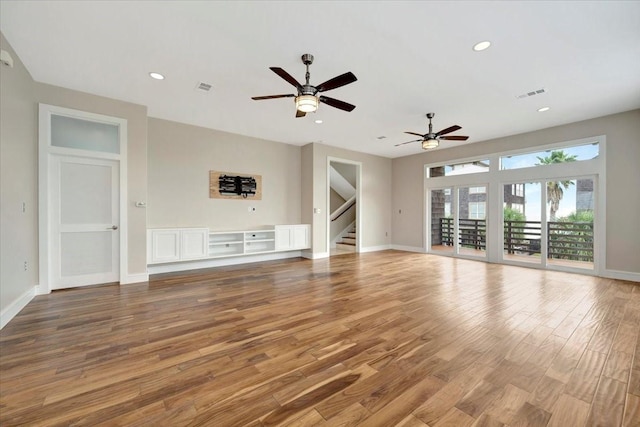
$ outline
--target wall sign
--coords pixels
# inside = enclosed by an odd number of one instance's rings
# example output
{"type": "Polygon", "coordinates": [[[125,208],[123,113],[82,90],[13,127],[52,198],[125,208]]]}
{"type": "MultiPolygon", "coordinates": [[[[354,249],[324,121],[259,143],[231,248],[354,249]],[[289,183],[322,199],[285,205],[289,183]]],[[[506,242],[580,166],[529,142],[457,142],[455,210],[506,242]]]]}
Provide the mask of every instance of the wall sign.
{"type": "Polygon", "coordinates": [[[209,198],[234,199],[261,200],[262,196],[262,180],[261,175],[252,175],[229,172],[209,171],[209,198]]]}

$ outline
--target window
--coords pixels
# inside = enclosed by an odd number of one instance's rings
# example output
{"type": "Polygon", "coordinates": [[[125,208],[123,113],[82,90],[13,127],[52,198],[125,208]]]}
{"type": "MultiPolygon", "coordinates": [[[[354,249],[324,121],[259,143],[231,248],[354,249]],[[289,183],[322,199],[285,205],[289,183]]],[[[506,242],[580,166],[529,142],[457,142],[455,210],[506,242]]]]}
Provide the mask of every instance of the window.
{"type": "Polygon", "coordinates": [[[472,219],[485,219],[486,215],[486,203],[484,202],[470,202],[469,205],[469,218],[472,219]]]}
{"type": "Polygon", "coordinates": [[[469,187],[469,194],[482,194],[486,193],[486,187],[482,186],[480,187],[469,187]]]}
{"type": "Polygon", "coordinates": [[[432,178],[446,176],[464,175],[469,174],[489,172],[490,162],[487,158],[484,160],[478,160],[474,161],[428,168],[428,177],[432,178]]]}
{"type": "Polygon", "coordinates": [[[592,143],[570,147],[563,147],[524,154],[500,156],[500,169],[503,170],[517,169],[530,167],[543,166],[549,164],[591,160],[597,158],[599,154],[599,142],[592,143]]]}
{"type": "Polygon", "coordinates": [[[524,184],[513,184],[512,187],[512,195],[520,197],[524,197],[524,184]]]}

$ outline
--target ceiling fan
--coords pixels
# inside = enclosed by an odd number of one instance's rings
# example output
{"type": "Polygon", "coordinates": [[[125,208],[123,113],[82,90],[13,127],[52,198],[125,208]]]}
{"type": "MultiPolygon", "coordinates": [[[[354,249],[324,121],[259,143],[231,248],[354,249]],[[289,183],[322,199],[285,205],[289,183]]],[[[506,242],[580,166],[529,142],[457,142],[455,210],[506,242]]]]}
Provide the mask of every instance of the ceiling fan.
{"type": "Polygon", "coordinates": [[[349,72],[342,74],[316,86],[309,84],[310,79],[309,66],[313,63],[314,57],[310,54],[304,54],[301,58],[306,67],[305,84],[302,85],[294,78],[284,70],[278,67],[270,67],[270,69],[297,89],[297,95],[289,94],[251,97],[254,100],[260,100],[290,97],[294,97],[296,105],[296,117],[304,117],[307,113],[317,111],[319,101],[335,108],[350,112],[356,107],[352,104],[322,95],[318,96],[318,93],[334,89],[355,82],[357,79],[353,73],[349,72]]]}
{"type": "Polygon", "coordinates": [[[429,113],[426,115],[429,120],[429,132],[425,134],[421,134],[413,132],[404,132],[411,135],[421,136],[421,139],[414,140],[394,145],[398,146],[420,141],[422,142],[422,147],[424,150],[438,148],[440,140],[448,140],[465,141],[470,137],[466,136],[443,136],[450,133],[458,130],[462,128],[456,124],[440,131],[434,133],[432,129],[432,125],[431,121],[435,114],[433,113],[429,113]]]}

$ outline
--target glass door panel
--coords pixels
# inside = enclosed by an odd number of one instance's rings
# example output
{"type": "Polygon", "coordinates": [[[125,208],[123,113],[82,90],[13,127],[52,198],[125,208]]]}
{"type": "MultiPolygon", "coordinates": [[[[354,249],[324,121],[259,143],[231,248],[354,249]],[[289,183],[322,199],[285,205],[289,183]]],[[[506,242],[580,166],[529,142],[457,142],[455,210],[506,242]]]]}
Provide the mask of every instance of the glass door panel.
{"type": "Polygon", "coordinates": [[[508,260],[541,264],[542,260],[541,255],[541,185],[538,181],[531,183],[503,184],[504,197],[503,210],[503,230],[504,234],[503,249],[503,259],[508,260]]]}
{"type": "Polygon", "coordinates": [[[471,187],[458,187],[458,223],[457,221],[458,254],[483,257],[486,256],[486,224],[487,200],[487,190],[486,186],[475,186],[471,187]]]}
{"type": "Polygon", "coordinates": [[[594,180],[590,178],[583,179],[570,179],[546,182],[547,200],[547,264],[577,268],[594,269],[594,194],[594,180]]]}
{"type": "Polygon", "coordinates": [[[440,189],[430,190],[430,211],[431,217],[429,222],[430,226],[430,234],[431,250],[436,252],[454,254],[454,219],[453,188],[440,189]]]}

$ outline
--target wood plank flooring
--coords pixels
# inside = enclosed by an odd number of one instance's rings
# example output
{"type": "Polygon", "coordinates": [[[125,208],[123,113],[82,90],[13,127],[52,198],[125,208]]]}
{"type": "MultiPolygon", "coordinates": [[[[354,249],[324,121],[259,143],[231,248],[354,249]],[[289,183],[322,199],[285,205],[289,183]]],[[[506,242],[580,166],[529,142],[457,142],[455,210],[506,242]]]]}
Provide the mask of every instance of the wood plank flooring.
{"type": "Polygon", "coordinates": [[[320,260],[297,259],[157,276],[148,283],[122,286],[109,285],[56,292],[36,298],[0,332],[0,424],[4,426],[120,426],[432,426],[640,426],[640,284],[614,280],[395,251],[352,254],[320,260]]]}

